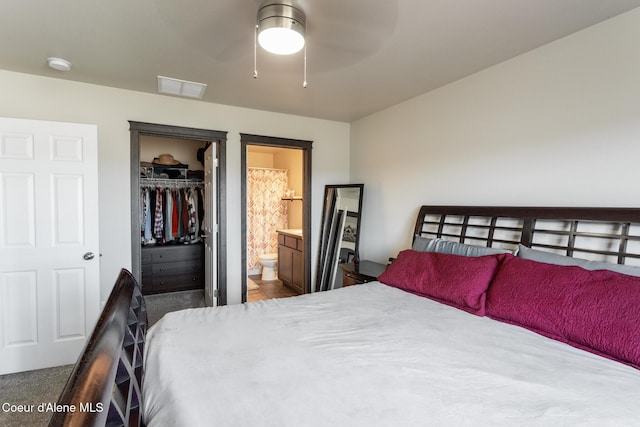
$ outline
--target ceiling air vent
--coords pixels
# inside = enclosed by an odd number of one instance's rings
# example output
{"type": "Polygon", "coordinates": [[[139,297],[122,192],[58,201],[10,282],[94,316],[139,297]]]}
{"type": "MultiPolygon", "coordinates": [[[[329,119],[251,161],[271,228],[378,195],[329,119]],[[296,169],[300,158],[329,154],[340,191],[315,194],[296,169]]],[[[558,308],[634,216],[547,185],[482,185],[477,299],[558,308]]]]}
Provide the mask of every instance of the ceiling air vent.
{"type": "Polygon", "coordinates": [[[193,98],[202,98],[206,89],[207,85],[200,83],[187,81],[168,77],[158,76],[158,93],[193,98]]]}

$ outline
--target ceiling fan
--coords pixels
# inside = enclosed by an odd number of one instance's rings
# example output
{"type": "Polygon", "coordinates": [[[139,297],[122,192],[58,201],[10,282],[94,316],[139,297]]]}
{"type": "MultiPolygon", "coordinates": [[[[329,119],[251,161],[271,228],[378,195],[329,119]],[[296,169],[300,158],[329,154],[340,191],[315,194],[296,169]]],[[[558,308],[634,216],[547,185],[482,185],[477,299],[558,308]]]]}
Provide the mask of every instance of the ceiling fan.
{"type": "MultiPolygon", "coordinates": [[[[156,0],[157,11],[168,28],[192,47],[216,62],[237,64],[242,67],[250,67],[253,50],[255,28],[260,7],[270,3],[289,4],[303,11],[306,18],[305,41],[310,59],[310,71],[317,73],[347,66],[375,53],[395,29],[398,13],[398,0],[375,1],[369,0],[324,0],[320,1],[302,0],[293,1],[287,0],[256,0],[252,2],[232,0],[183,0],[179,2],[172,0],[156,0]]],[[[277,58],[258,49],[259,60],[266,68],[275,63],[290,63],[289,59],[277,58]]],[[[298,58],[299,53],[292,56],[298,58]]]]}

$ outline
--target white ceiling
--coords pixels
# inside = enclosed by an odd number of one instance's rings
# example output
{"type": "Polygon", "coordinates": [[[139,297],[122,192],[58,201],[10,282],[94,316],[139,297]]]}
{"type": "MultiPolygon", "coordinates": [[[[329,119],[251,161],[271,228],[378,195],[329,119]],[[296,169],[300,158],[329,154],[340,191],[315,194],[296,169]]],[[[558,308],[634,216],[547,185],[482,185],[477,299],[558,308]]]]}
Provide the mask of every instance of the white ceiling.
{"type": "Polygon", "coordinates": [[[156,93],[158,75],[208,84],[203,101],[349,122],[436,88],[639,6],[640,0],[301,0],[297,2],[307,14],[308,88],[302,89],[303,54],[286,57],[270,55],[259,49],[257,57],[259,77],[253,80],[253,55],[255,19],[260,0],[2,0],[0,18],[0,68],[8,70],[147,92],[156,93]],[[48,69],[46,59],[52,56],[68,59],[74,65],[69,73],[48,69]]]}

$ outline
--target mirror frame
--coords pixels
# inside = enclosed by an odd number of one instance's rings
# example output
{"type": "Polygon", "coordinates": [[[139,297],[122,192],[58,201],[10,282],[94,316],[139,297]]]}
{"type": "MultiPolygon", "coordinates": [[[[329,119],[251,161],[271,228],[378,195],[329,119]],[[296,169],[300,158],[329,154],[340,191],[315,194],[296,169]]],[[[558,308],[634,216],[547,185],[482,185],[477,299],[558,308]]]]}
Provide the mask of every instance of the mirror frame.
{"type": "Polygon", "coordinates": [[[359,259],[359,249],[360,231],[364,188],[364,184],[336,184],[325,186],[323,207],[320,232],[318,258],[315,282],[315,292],[329,290],[334,288],[336,273],[339,265],[337,261],[339,253],[339,246],[336,245],[336,239],[338,234],[337,225],[342,222],[341,215],[345,215],[343,210],[337,211],[335,206],[336,198],[331,196],[338,190],[342,188],[359,188],[359,194],[354,254],[355,260],[359,259]]]}

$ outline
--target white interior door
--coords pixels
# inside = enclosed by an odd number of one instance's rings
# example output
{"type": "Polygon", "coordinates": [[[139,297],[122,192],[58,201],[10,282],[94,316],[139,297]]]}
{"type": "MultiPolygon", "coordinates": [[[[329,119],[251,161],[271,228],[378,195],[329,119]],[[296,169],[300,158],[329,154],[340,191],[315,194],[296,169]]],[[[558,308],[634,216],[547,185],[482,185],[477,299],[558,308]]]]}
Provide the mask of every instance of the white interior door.
{"type": "Polygon", "coordinates": [[[97,168],[97,127],[92,125],[0,118],[0,374],[29,370],[74,363],[93,328],[99,313],[98,179],[97,168]]]}
{"type": "Polygon", "coordinates": [[[205,173],[204,183],[205,187],[204,196],[205,209],[204,224],[205,266],[205,279],[206,301],[213,306],[217,305],[218,288],[217,277],[217,233],[218,229],[217,218],[217,175],[216,171],[217,165],[216,151],[217,145],[212,143],[205,152],[205,161],[204,165],[205,173]]]}

